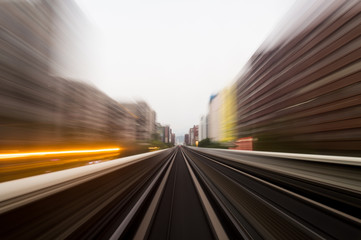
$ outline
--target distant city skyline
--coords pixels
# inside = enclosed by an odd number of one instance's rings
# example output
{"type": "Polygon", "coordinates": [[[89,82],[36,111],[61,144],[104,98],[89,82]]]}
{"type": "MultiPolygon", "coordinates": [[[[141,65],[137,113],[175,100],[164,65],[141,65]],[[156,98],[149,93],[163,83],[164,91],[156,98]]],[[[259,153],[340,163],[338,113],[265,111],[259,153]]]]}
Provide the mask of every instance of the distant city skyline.
{"type": "Polygon", "coordinates": [[[90,81],[100,89],[116,100],[131,99],[143,99],[157,112],[157,121],[163,124],[169,124],[177,136],[182,136],[189,131],[190,127],[198,124],[202,115],[206,114],[210,96],[225,87],[232,82],[252,55],[281,20],[285,14],[296,1],[280,0],[268,1],[264,0],[252,1],[194,1],[190,2],[180,1],[115,1],[75,0],[94,26],[94,31],[98,37],[94,40],[94,51],[98,59],[96,72],[90,81]]]}

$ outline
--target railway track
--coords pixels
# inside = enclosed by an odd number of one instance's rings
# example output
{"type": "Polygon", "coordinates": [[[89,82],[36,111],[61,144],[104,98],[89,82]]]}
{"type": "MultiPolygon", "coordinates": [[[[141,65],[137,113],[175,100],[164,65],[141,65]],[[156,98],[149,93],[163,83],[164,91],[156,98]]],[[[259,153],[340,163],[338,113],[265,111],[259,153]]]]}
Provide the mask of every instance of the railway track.
{"type": "Polygon", "coordinates": [[[95,177],[84,176],[80,179],[71,179],[72,184],[66,188],[58,184],[0,201],[0,239],[170,239],[361,239],[361,234],[360,165],[358,161],[336,161],[307,159],[294,159],[290,156],[282,158],[281,155],[262,153],[261,155],[228,151],[177,147],[161,152],[135,158],[126,164],[122,163],[95,177]],[[21,200],[46,191],[51,192],[20,205],[21,200]],[[57,192],[53,190],[61,187],[57,192]]]}
{"type": "MultiPolygon", "coordinates": [[[[315,182],[311,183],[309,179],[295,179],[290,169],[289,175],[283,175],[278,172],[249,166],[244,162],[240,162],[203,153],[192,149],[186,150],[203,176],[204,182],[210,186],[212,195],[219,199],[219,204],[227,213],[244,238],[249,239],[357,239],[361,237],[361,224],[360,217],[356,210],[360,209],[360,193],[349,189],[342,189],[336,186],[332,187],[321,182],[315,182]],[[350,209],[354,211],[352,215],[347,213],[350,209]],[[320,190],[324,187],[324,191],[320,190]]],[[[361,170],[357,167],[353,169],[355,174],[361,170]]],[[[339,165],[339,171],[344,170],[339,165]]],[[[242,159],[242,154],[237,157],[242,159]]],[[[352,178],[351,175],[344,178],[352,178]]]]}
{"type": "MultiPolygon", "coordinates": [[[[77,178],[65,181],[74,183],[63,190],[63,183],[50,186],[8,199],[0,202],[0,225],[0,239],[73,239],[110,238],[122,224],[127,231],[132,222],[122,223],[128,218],[136,219],[137,215],[131,214],[136,203],[145,204],[144,194],[151,184],[156,184],[162,171],[174,154],[172,150],[167,150],[156,154],[139,157],[126,164],[122,163],[118,166],[111,166],[103,175],[93,178],[94,173],[84,176],[80,179],[77,178]],[[42,191],[50,193],[25,204],[12,208],[6,208],[18,202],[42,191]],[[51,192],[59,187],[59,191],[51,192]],[[83,182],[83,178],[90,179],[83,182]]],[[[7,188],[10,183],[0,183],[0,190],[12,190],[7,188]]],[[[24,183],[41,178],[41,175],[27,179],[23,179],[24,183]]],[[[93,169],[81,167],[82,172],[88,172],[93,169]]],[[[71,170],[65,170],[63,174],[68,175],[71,170]]],[[[101,163],[97,166],[92,165],[101,169],[101,163]]],[[[51,177],[58,174],[48,174],[51,177]]]]}

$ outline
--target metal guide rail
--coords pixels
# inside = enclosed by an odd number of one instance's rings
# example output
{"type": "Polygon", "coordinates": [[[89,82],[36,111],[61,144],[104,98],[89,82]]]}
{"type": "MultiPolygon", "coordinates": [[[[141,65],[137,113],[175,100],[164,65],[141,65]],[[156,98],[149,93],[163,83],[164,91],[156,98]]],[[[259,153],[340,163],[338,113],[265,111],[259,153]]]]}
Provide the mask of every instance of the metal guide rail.
{"type": "Polygon", "coordinates": [[[149,188],[157,184],[166,166],[174,155],[174,151],[168,150],[137,155],[99,164],[56,172],[13,181],[0,184],[1,199],[0,204],[0,225],[0,239],[63,239],[67,238],[74,239],[105,238],[110,238],[123,222],[123,227],[129,225],[126,220],[133,217],[132,213],[137,206],[143,204],[147,199],[143,197],[145,192],[149,192],[149,188]]]}
{"type": "Polygon", "coordinates": [[[219,205],[226,211],[227,215],[243,234],[244,238],[257,239],[267,238],[304,239],[320,239],[324,238],[347,239],[357,239],[361,237],[361,194],[359,190],[361,185],[360,177],[361,169],[359,164],[361,159],[355,158],[349,158],[335,157],[278,153],[219,150],[196,148],[185,148],[187,152],[202,175],[204,184],[210,186],[211,192],[218,200],[219,205]]]}

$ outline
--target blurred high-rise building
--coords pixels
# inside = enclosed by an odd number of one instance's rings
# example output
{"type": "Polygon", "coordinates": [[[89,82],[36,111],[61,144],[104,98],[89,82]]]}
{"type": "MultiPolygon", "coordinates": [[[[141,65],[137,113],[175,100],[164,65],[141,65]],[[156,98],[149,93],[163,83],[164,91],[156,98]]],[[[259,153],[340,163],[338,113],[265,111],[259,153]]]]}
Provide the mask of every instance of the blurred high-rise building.
{"type": "Polygon", "coordinates": [[[204,115],[206,116],[202,116],[200,120],[199,129],[199,141],[203,140],[204,139],[208,138],[208,115],[204,115]]]}
{"type": "Polygon", "coordinates": [[[297,152],[324,154],[361,155],[361,103],[360,99],[361,93],[361,30],[361,8],[360,1],[313,1],[312,7],[294,8],[291,13],[253,55],[237,78],[236,87],[237,119],[236,129],[239,138],[254,139],[254,150],[297,152]]]}
{"type": "Polygon", "coordinates": [[[156,118],[157,116],[155,111],[153,110],[151,110],[150,117],[149,125],[149,129],[151,133],[151,135],[157,132],[157,125],[156,118]]]}
{"type": "Polygon", "coordinates": [[[156,140],[158,140],[164,142],[164,128],[160,123],[156,123],[156,132],[159,137],[160,138],[156,140]]]}
{"type": "Polygon", "coordinates": [[[199,125],[194,125],[193,130],[194,137],[193,140],[192,145],[197,145],[197,144],[199,140],[199,125]]]}
{"type": "Polygon", "coordinates": [[[170,141],[170,137],[169,136],[170,132],[170,128],[167,124],[165,127],[164,125],[164,141],[162,142],[167,143],[171,142],[170,141]]]}
{"type": "Polygon", "coordinates": [[[169,143],[171,143],[172,137],[172,133],[173,135],[172,130],[170,127],[169,132],[169,143]]]}
{"type": "Polygon", "coordinates": [[[185,134],[184,139],[184,144],[186,145],[190,145],[189,134],[185,134]]]}
{"type": "Polygon", "coordinates": [[[156,117],[155,111],[152,110],[146,102],[142,101],[137,101],[139,102],[131,103],[121,103],[123,106],[135,116],[136,120],[135,119],[136,125],[136,131],[135,135],[136,135],[135,139],[141,142],[148,141],[152,138],[152,134],[156,133],[156,121],[155,117],[156,117]]]}
{"type": "Polygon", "coordinates": [[[220,92],[216,95],[212,95],[210,98],[209,106],[208,121],[208,136],[211,140],[216,141],[220,141],[222,136],[221,120],[222,116],[222,112],[221,110],[223,102],[223,99],[220,92]]]}
{"type": "Polygon", "coordinates": [[[90,25],[74,1],[70,0],[12,0],[14,1],[0,1],[0,20],[1,24],[0,45],[0,129],[1,135],[0,144],[1,148],[65,144],[69,145],[96,142],[118,143],[124,139],[131,140],[134,118],[115,101],[94,87],[86,83],[73,80],[87,78],[92,69],[89,63],[91,48],[86,44],[90,25]]]}
{"type": "Polygon", "coordinates": [[[192,145],[194,140],[194,128],[190,128],[189,131],[189,145],[192,145]]]}
{"type": "Polygon", "coordinates": [[[223,142],[231,142],[235,140],[237,136],[236,129],[235,130],[236,124],[237,109],[236,106],[236,91],[235,86],[233,83],[232,85],[223,89],[221,95],[222,99],[221,112],[221,129],[220,140],[223,142]]]}
{"type": "Polygon", "coordinates": [[[171,140],[171,144],[175,145],[176,142],[176,138],[174,133],[172,133],[171,140]]]}
{"type": "Polygon", "coordinates": [[[196,142],[200,141],[199,140],[199,134],[198,136],[199,132],[199,127],[198,125],[194,125],[193,127],[189,129],[189,145],[196,145],[196,142]]]}

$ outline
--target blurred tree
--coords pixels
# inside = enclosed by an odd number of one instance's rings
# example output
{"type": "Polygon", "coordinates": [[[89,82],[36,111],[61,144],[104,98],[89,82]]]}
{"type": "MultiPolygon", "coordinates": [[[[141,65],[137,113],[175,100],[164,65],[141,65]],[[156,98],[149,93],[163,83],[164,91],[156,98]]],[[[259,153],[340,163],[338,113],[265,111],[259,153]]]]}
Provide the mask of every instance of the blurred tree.
{"type": "Polygon", "coordinates": [[[219,142],[214,142],[210,140],[212,139],[207,138],[202,140],[198,143],[198,147],[213,148],[218,148],[227,149],[228,147],[223,145],[223,144],[219,142]]]}
{"type": "Polygon", "coordinates": [[[161,141],[161,138],[159,133],[153,133],[152,132],[151,137],[152,140],[161,141]]]}

